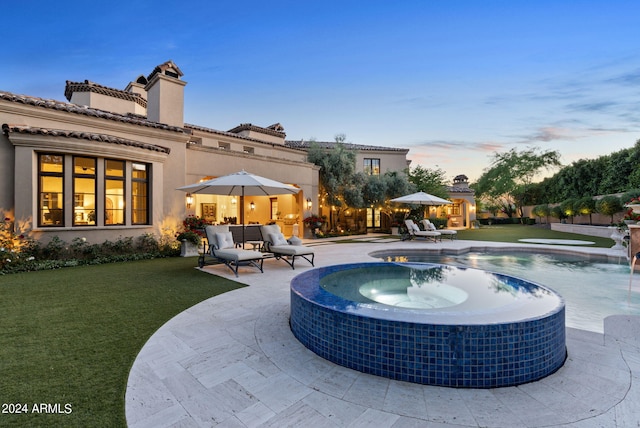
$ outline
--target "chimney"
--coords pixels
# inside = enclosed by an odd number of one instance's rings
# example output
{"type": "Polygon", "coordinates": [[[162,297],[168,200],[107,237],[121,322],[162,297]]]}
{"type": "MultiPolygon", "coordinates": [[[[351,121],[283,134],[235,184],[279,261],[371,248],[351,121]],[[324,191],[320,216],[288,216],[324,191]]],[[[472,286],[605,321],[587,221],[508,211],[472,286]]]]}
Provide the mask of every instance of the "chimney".
{"type": "Polygon", "coordinates": [[[156,66],[152,73],[147,78],[148,82],[144,88],[147,92],[147,119],[151,121],[157,122],[173,126],[184,127],[184,87],[187,83],[179,79],[184,75],[179,68],[170,60],[160,65],[156,66]]]}

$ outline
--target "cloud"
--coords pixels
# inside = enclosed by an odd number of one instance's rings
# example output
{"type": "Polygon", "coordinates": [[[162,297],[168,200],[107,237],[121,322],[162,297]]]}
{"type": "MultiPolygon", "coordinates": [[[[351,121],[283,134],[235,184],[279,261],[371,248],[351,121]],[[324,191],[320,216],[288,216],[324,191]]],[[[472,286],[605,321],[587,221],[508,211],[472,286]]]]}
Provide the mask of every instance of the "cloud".
{"type": "Polygon", "coordinates": [[[566,108],[571,111],[590,112],[603,112],[609,110],[613,107],[616,107],[620,105],[620,103],[612,101],[600,101],[598,102],[572,103],[567,105],[566,108]]]}
{"type": "Polygon", "coordinates": [[[624,73],[612,78],[605,81],[608,83],[618,84],[625,86],[636,86],[640,85],[640,68],[635,70],[624,73]]]}
{"type": "Polygon", "coordinates": [[[581,139],[604,135],[631,132],[625,128],[608,128],[600,127],[578,128],[572,128],[552,126],[547,127],[542,127],[531,134],[518,137],[517,144],[534,144],[540,142],[567,141],[573,141],[581,139]]]}
{"type": "Polygon", "coordinates": [[[428,140],[407,144],[411,148],[418,148],[435,150],[440,149],[460,151],[468,151],[468,150],[480,152],[491,152],[501,150],[505,145],[495,142],[473,142],[450,140],[428,140]]]}

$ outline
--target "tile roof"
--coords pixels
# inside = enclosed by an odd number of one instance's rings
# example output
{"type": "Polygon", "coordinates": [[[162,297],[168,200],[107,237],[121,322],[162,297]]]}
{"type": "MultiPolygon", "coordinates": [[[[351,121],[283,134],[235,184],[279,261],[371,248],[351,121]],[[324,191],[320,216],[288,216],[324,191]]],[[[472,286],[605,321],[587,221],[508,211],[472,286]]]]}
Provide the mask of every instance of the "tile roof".
{"type": "Polygon", "coordinates": [[[134,147],[169,154],[171,149],[165,147],[149,144],[114,136],[104,134],[87,132],[44,128],[19,125],[2,124],[2,131],[7,135],[11,133],[38,135],[46,135],[80,139],[134,147]]]}
{"type": "Polygon", "coordinates": [[[475,193],[474,189],[469,188],[471,187],[465,186],[467,187],[459,186],[448,186],[446,187],[449,193],[475,193]]]}
{"type": "Polygon", "coordinates": [[[185,133],[184,128],[169,125],[151,121],[139,115],[132,114],[126,115],[113,113],[106,111],[54,100],[23,95],[19,95],[8,92],[0,91],[0,101],[7,101],[72,113],[136,125],[165,130],[185,133]]]}
{"type": "Polygon", "coordinates": [[[147,81],[151,81],[153,77],[157,74],[165,74],[178,79],[184,74],[176,64],[171,60],[166,61],[166,62],[155,67],[153,71],[147,76],[147,81]],[[168,71],[173,70],[175,71],[168,71]]]}
{"type": "Polygon", "coordinates": [[[272,125],[266,128],[254,125],[250,123],[245,123],[239,125],[228,131],[230,133],[238,133],[246,130],[259,132],[265,134],[285,138],[284,128],[278,123],[272,125]]]}
{"type": "MultiPolygon", "coordinates": [[[[307,150],[314,144],[323,149],[331,149],[339,143],[333,142],[307,141],[301,140],[296,141],[289,140],[285,141],[285,145],[292,148],[307,150]]],[[[345,148],[350,150],[369,151],[408,151],[408,149],[393,147],[388,147],[368,145],[364,145],[349,143],[341,143],[345,148]]]]}
{"type": "Polygon", "coordinates": [[[184,126],[186,130],[194,130],[220,135],[231,137],[236,139],[240,139],[268,145],[282,147],[290,149],[294,149],[299,150],[298,148],[285,146],[287,145],[282,146],[281,144],[244,136],[228,131],[222,131],[218,130],[197,125],[189,124],[185,123],[184,126]]]}
{"type": "Polygon", "coordinates": [[[83,82],[73,82],[66,80],[65,96],[68,101],[71,101],[72,95],[75,92],[88,92],[102,94],[111,97],[134,102],[145,108],[147,107],[147,100],[142,97],[142,95],[135,93],[108,87],[86,80],[83,82]]]}

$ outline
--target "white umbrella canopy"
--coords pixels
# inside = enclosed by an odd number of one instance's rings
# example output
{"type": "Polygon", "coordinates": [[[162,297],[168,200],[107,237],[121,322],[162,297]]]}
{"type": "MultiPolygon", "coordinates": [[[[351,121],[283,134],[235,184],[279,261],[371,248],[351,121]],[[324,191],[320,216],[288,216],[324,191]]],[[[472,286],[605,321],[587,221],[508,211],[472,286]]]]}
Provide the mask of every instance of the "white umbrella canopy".
{"type": "Polygon", "coordinates": [[[249,173],[243,170],[238,172],[196,183],[180,187],[176,190],[180,190],[191,193],[244,196],[264,196],[280,194],[297,194],[300,190],[294,186],[249,173]]]}
{"type": "Polygon", "coordinates": [[[212,179],[184,186],[176,189],[190,193],[210,194],[232,196],[240,196],[240,215],[242,227],[243,242],[244,240],[244,196],[265,196],[281,194],[296,194],[301,190],[294,186],[249,173],[243,170],[241,171],[212,179]]]}
{"type": "Polygon", "coordinates": [[[391,202],[404,203],[418,205],[443,205],[452,204],[452,202],[442,198],[423,192],[417,192],[412,194],[396,198],[390,200],[391,202]]]}

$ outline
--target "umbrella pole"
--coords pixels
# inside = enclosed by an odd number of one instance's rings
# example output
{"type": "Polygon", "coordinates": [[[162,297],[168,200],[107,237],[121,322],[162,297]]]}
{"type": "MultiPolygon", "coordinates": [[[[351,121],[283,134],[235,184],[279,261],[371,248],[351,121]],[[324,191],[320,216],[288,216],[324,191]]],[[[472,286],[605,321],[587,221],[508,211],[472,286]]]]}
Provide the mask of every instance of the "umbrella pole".
{"type": "Polygon", "coordinates": [[[242,247],[244,250],[245,240],[245,234],[244,213],[244,186],[241,187],[241,191],[240,204],[241,202],[240,218],[242,230],[242,247]]]}

